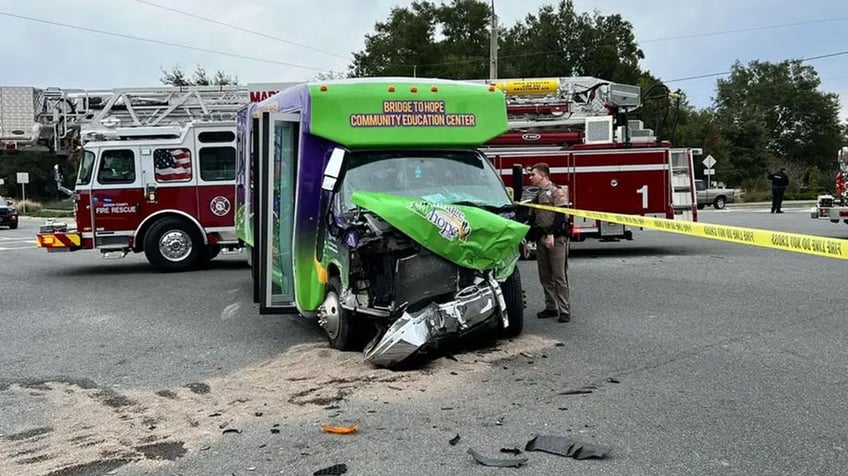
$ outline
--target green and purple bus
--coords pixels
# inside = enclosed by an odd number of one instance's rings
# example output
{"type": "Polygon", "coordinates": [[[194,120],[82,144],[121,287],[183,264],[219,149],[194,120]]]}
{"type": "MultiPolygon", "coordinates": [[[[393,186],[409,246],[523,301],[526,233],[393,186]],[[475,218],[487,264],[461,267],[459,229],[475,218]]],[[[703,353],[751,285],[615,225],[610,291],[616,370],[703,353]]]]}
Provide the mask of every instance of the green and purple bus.
{"type": "Polygon", "coordinates": [[[392,367],[420,351],[484,328],[508,337],[522,332],[524,305],[518,266],[519,246],[529,227],[515,220],[515,205],[499,173],[477,147],[508,130],[504,93],[493,86],[446,80],[414,78],[368,78],[299,84],[244,108],[238,116],[237,233],[249,252],[254,281],[254,298],[263,313],[294,313],[317,319],[333,349],[364,351],[368,360],[379,366],[392,367]]]}

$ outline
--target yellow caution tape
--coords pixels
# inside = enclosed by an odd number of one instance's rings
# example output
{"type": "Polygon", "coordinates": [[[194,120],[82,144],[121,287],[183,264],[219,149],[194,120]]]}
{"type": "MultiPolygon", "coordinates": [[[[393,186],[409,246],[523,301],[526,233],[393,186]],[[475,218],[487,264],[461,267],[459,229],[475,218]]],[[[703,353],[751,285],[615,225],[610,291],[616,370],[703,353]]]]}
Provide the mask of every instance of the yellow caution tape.
{"type": "Polygon", "coordinates": [[[679,220],[573,209],[526,203],[518,203],[518,205],[587,218],[680,234],[729,242],[833,258],[848,259],[848,240],[821,237],[817,236],[723,225],[708,224],[679,220]]]}

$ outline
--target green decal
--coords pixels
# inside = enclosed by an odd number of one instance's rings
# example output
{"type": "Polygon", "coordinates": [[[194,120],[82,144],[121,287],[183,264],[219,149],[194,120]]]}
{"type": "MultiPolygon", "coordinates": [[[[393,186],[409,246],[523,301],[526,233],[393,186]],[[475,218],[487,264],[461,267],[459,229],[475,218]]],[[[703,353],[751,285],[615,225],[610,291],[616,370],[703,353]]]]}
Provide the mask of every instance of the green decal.
{"type": "Polygon", "coordinates": [[[373,192],[355,191],[352,196],[352,202],[375,213],[427,249],[461,266],[481,270],[508,267],[516,255],[519,244],[529,230],[528,226],[473,206],[443,205],[418,199],[373,192]]]}
{"type": "Polygon", "coordinates": [[[330,82],[325,87],[316,85],[309,86],[312,108],[310,133],[353,148],[400,145],[409,147],[460,146],[475,146],[485,143],[508,130],[504,92],[484,85],[455,81],[400,78],[394,81],[384,80],[369,82],[346,81],[330,82]]]}

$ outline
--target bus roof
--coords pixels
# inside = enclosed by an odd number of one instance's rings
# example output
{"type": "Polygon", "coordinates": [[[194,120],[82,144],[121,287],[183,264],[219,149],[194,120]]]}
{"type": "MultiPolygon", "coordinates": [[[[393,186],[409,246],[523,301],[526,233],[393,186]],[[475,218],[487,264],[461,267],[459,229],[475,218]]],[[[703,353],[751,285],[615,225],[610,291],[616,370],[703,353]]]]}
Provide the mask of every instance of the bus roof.
{"type": "Polygon", "coordinates": [[[401,146],[478,146],[506,132],[508,128],[504,93],[493,86],[453,80],[425,78],[394,77],[390,78],[359,78],[317,82],[292,87],[257,105],[257,111],[268,110],[265,104],[286,102],[282,96],[308,98],[308,132],[351,148],[401,146]]]}

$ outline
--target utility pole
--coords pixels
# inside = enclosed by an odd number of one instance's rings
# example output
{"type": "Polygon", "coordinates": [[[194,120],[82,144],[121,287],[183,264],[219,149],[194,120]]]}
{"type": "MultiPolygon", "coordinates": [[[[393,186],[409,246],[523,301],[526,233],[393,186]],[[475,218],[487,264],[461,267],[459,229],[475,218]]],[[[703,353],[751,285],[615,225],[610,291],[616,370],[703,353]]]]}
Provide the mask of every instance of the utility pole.
{"type": "Polygon", "coordinates": [[[495,13],[495,7],[494,0],[491,0],[491,10],[492,14],[491,18],[490,35],[490,70],[489,75],[491,80],[497,79],[498,70],[497,61],[498,47],[497,24],[497,16],[495,13]]]}

